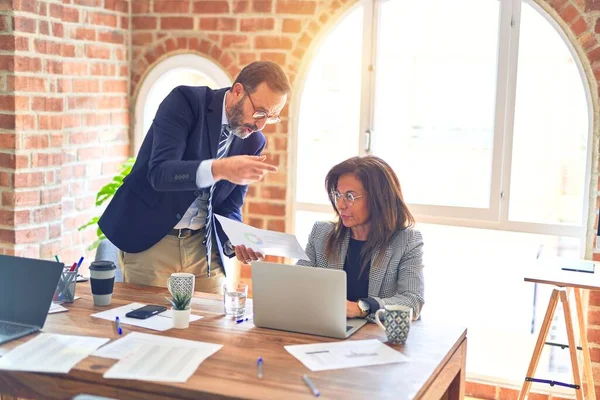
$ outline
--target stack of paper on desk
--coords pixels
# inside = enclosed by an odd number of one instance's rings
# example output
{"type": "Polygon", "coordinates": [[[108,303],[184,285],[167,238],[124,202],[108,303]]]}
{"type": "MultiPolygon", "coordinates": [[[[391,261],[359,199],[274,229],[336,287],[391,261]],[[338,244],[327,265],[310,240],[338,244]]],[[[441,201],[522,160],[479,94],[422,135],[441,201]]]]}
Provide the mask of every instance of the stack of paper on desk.
{"type": "Polygon", "coordinates": [[[0,369],[35,372],[54,373],[67,373],[79,362],[95,351],[99,347],[108,341],[108,338],[103,338],[42,333],[40,335],[17,347],[0,358],[0,369]]]}
{"type": "MultiPolygon", "coordinates": [[[[172,311],[168,310],[144,320],[126,317],[125,314],[136,309],[143,307],[146,304],[136,303],[131,303],[131,304],[91,315],[93,317],[109,320],[113,322],[118,315],[121,324],[125,324],[132,325],[159,331],[165,331],[173,327],[172,316],[172,311]]],[[[204,317],[191,314],[190,317],[190,322],[196,321],[204,317]]]]}
{"type": "Polygon", "coordinates": [[[105,346],[92,355],[101,357],[116,358],[121,360],[104,374],[104,378],[147,380],[169,382],[186,382],[202,362],[223,347],[222,345],[146,334],[134,332],[122,338],[105,346]]]}
{"type": "Polygon", "coordinates": [[[287,351],[301,362],[312,371],[318,371],[347,368],[404,362],[411,361],[407,357],[376,339],[370,340],[350,340],[339,342],[283,346],[287,351]]]}

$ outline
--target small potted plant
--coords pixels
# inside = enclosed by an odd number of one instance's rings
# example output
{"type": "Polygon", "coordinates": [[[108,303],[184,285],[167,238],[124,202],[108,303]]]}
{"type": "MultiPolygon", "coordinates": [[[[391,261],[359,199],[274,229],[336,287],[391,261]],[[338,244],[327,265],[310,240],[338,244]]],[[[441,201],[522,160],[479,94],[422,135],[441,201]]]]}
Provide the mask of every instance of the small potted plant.
{"type": "Polygon", "coordinates": [[[190,304],[192,296],[189,294],[179,293],[177,292],[172,295],[172,298],[167,298],[172,306],[172,313],[173,327],[179,329],[184,329],[189,327],[190,318],[191,312],[190,304]]]}

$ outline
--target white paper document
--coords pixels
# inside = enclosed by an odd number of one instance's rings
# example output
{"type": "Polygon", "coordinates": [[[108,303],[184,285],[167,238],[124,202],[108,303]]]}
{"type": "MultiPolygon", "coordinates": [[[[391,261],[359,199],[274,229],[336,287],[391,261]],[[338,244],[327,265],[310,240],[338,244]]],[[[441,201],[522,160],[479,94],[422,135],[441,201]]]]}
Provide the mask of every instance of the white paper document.
{"type": "MultiPolygon", "coordinates": [[[[135,350],[122,359],[104,374],[104,378],[113,379],[131,379],[170,382],[186,382],[198,367],[200,363],[220,349],[222,345],[208,343],[194,342],[186,340],[166,338],[148,340],[144,338],[137,346],[135,350]]],[[[131,342],[139,340],[135,337],[131,342]]]]}
{"type": "Polygon", "coordinates": [[[57,303],[52,303],[49,310],[48,314],[50,314],[64,312],[68,311],[67,308],[66,308],[61,305],[57,303]]]}
{"type": "Polygon", "coordinates": [[[226,235],[234,246],[243,245],[263,254],[268,255],[292,258],[306,260],[310,260],[294,235],[279,232],[260,229],[227,218],[216,214],[214,215],[220,223],[226,235]]]}
{"type": "Polygon", "coordinates": [[[104,344],[110,340],[107,338],[102,338],[83,336],[62,335],[46,333],[42,333],[34,338],[23,344],[18,346],[0,358],[0,369],[34,372],[53,373],[67,373],[78,363],[104,344]]]}
{"type": "MultiPolygon", "coordinates": [[[[142,307],[146,304],[136,303],[131,303],[131,304],[109,310],[91,315],[93,317],[109,320],[113,322],[118,315],[121,324],[125,324],[132,325],[159,331],[165,331],[170,329],[173,327],[172,316],[172,310],[167,310],[162,313],[153,316],[147,319],[141,319],[129,318],[124,315],[129,312],[142,307]]],[[[194,322],[204,317],[192,314],[190,316],[190,322],[194,322]]]]}
{"type": "Polygon", "coordinates": [[[297,345],[283,346],[287,351],[312,371],[318,371],[347,368],[405,362],[411,360],[407,357],[376,339],[362,340],[301,345],[297,345]]]}
{"type": "MultiPolygon", "coordinates": [[[[52,314],[56,313],[65,312],[69,310],[61,305],[65,303],[57,302],[52,302],[49,310],[48,314],[52,314]]],[[[80,296],[76,296],[73,300],[77,300],[81,298],[80,296]]]]}
{"type": "Polygon", "coordinates": [[[138,348],[144,345],[151,345],[155,344],[168,346],[196,348],[206,351],[207,358],[223,347],[222,345],[176,338],[169,337],[136,332],[131,332],[125,336],[102,347],[91,355],[95,356],[120,360],[136,352],[138,348]]]}

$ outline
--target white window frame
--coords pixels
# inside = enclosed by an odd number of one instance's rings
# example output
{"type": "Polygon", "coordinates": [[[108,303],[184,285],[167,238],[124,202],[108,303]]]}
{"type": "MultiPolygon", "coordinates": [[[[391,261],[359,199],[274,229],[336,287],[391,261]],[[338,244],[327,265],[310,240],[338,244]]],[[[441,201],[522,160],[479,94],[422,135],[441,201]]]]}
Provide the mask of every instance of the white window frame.
{"type": "Polygon", "coordinates": [[[217,64],[209,59],[193,53],[186,53],[171,56],[157,63],[144,77],[138,91],[135,102],[134,127],[134,136],[132,141],[133,149],[133,154],[137,155],[138,152],[146,133],[143,129],[144,115],[144,107],[148,96],[155,83],[166,73],[174,69],[189,69],[197,71],[207,76],[215,82],[220,87],[227,87],[231,85],[232,81],[228,74],[217,64]]]}
{"type": "MultiPolygon", "coordinates": [[[[510,197],[510,185],[513,131],[515,104],[521,0],[499,0],[500,13],[498,44],[497,89],[496,100],[492,163],[492,173],[489,208],[477,208],[408,204],[417,222],[446,225],[572,237],[582,240],[581,257],[584,258],[589,247],[586,233],[594,227],[590,217],[595,212],[590,208],[595,202],[590,202],[591,178],[592,157],[593,153],[594,106],[587,75],[576,51],[564,30],[542,7],[532,0],[524,0],[548,20],[561,36],[573,56],[583,82],[588,108],[588,151],[586,163],[584,198],[580,225],[550,224],[510,221],[507,216],[510,197]]],[[[355,6],[364,6],[363,53],[360,127],[359,144],[359,155],[370,154],[370,140],[376,140],[376,132],[372,131],[374,117],[375,67],[377,44],[377,24],[381,2],[394,0],[360,0],[355,6]]],[[[309,71],[314,54],[336,24],[331,23],[318,36],[300,67],[290,112],[290,124],[292,135],[289,146],[288,159],[292,173],[288,174],[288,204],[292,205],[287,215],[287,227],[294,233],[296,211],[307,211],[329,213],[333,212],[330,205],[296,202],[296,181],[299,114],[304,83],[309,71]]]]}

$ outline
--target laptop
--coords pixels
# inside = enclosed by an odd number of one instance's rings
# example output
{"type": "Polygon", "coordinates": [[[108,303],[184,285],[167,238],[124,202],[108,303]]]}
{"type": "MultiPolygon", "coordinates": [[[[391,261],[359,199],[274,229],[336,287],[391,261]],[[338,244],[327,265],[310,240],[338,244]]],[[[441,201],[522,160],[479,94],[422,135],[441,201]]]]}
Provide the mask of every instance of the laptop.
{"type": "Polygon", "coordinates": [[[0,344],[41,330],[44,325],[64,264],[58,262],[41,260],[10,256],[0,255],[0,344]]]}
{"type": "Polygon", "coordinates": [[[346,319],[346,274],[343,270],[319,268],[262,262],[253,262],[251,266],[252,270],[253,298],[253,319],[256,326],[261,327],[345,339],[352,335],[368,321],[364,319],[346,319]]]}

